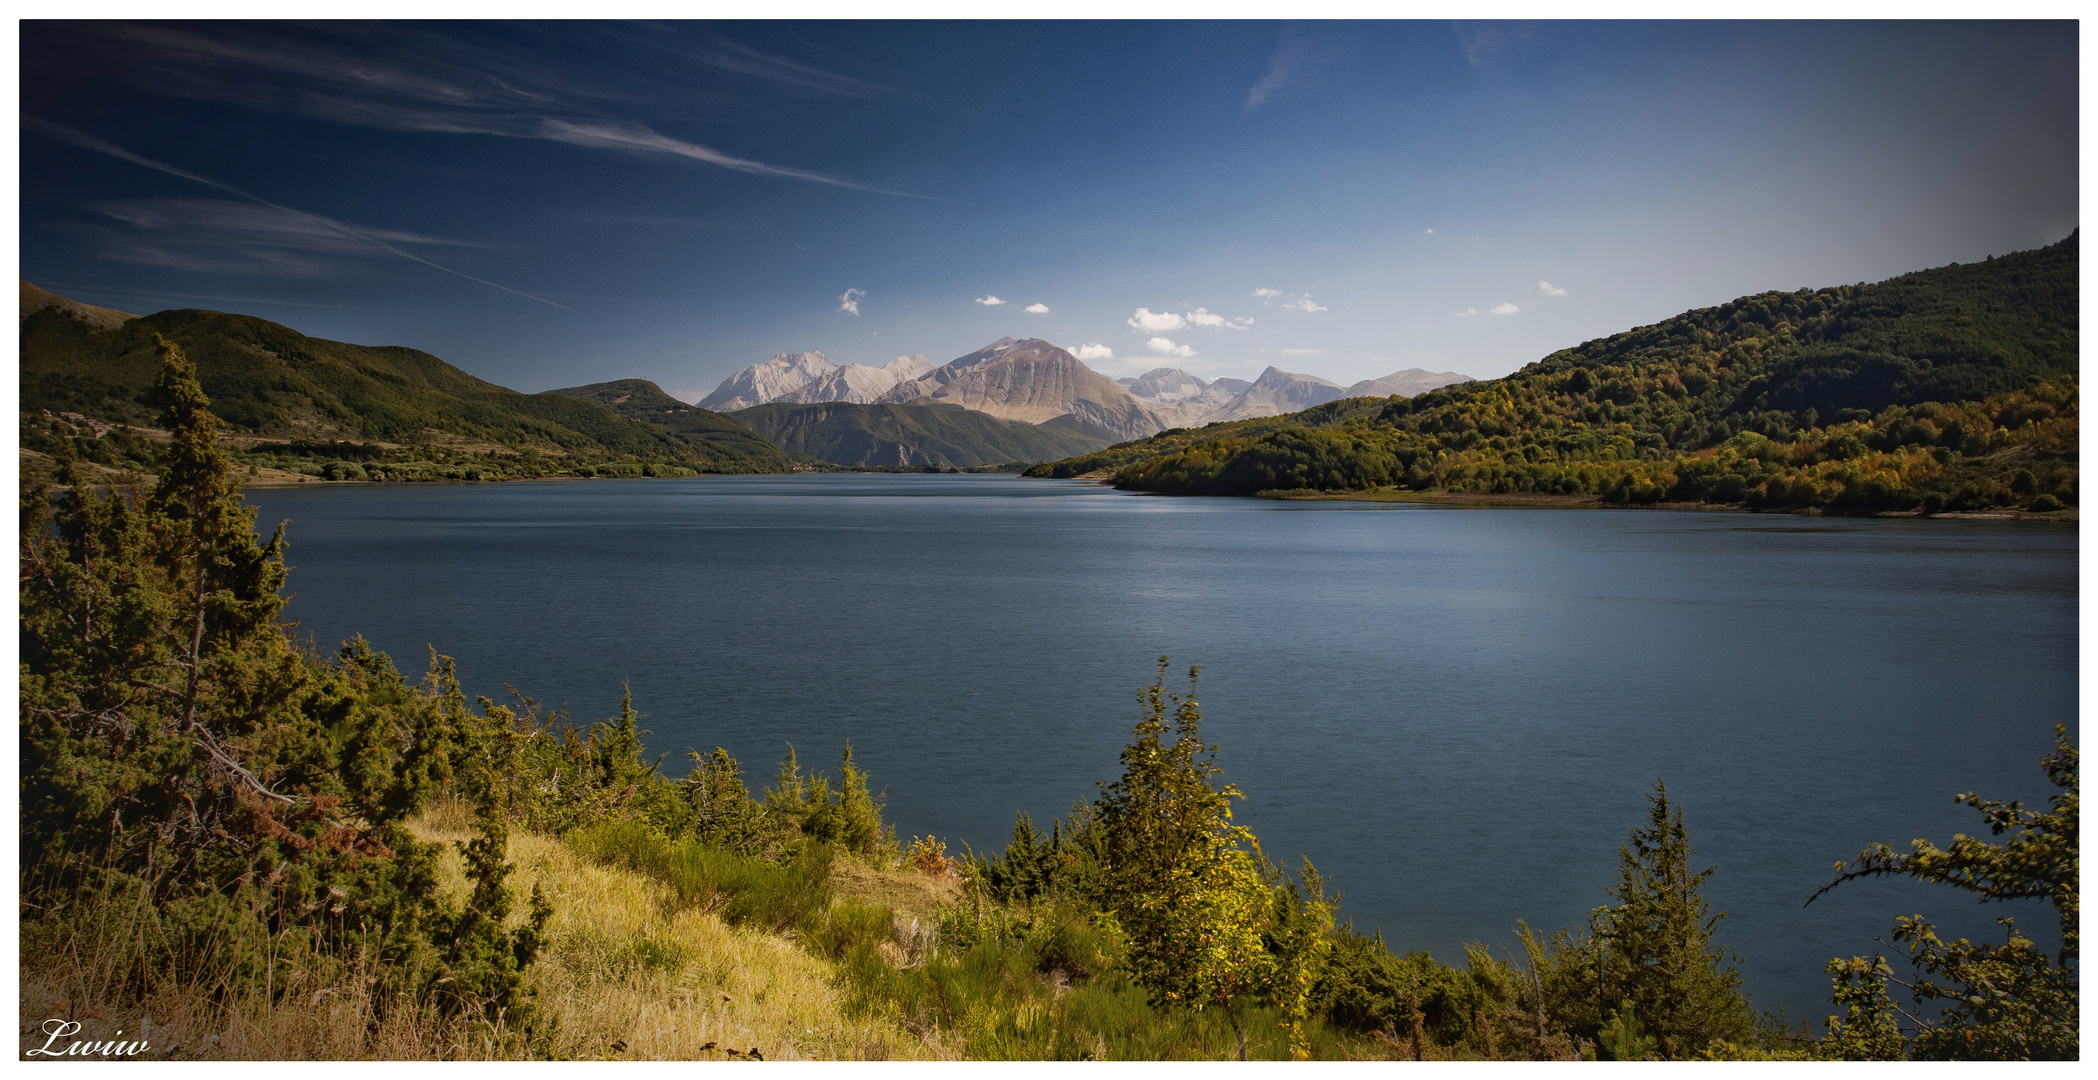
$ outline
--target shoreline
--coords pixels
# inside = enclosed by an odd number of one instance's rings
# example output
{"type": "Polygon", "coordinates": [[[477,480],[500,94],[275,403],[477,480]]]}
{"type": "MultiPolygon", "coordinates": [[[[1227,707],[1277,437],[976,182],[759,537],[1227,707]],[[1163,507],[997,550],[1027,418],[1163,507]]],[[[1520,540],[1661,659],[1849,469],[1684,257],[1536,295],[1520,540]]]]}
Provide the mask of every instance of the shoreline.
{"type": "MultiPolygon", "coordinates": [[[[2078,523],[2078,507],[2043,513],[2011,509],[1947,511],[1927,515],[1922,509],[1849,513],[1811,508],[1758,510],[1741,503],[1662,502],[1649,504],[1611,503],[1594,496],[1529,493],[1484,493],[1382,488],[1356,491],[1266,490],[1246,495],[1131,491],[1132,494],[1174,497],[1254,498],[1290,502],[1342,502],[1397,503],[1472,509],[1585,509],[1687,511],[1816,517],[1923,518],[1951,520],[2030,521],[2074,525],[2078,523]]],[[[1111,479],[1071,478],[1086,479],[1103,487],[1114,487],[1111,479]]]]}

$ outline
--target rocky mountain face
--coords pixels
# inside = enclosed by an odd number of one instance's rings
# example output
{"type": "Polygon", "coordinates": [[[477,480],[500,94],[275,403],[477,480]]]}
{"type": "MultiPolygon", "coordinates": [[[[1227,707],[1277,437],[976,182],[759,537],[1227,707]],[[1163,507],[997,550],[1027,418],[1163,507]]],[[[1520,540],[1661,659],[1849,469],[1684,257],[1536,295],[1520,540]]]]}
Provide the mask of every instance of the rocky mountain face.
{"type": "Polygon", "coordinates": [[[901,357],[880,368],[854,364],[837,366],[819,352],[785,353],[733,375],[699,406],[727,413],[769,403],[952,404],[1001,419],[1040,424],[1063,419],[1127,439],[1143,437],[1165,429],[1291,413],[1343,397],[1412,395],[1468,378],[1455,373],[1409,369],[1346,387],[1315,376],[1287,373],[1271,366],[1254,382],[1225,378],[1207,382],[1179,368],[1158,368],[1136,377],[1112,380],[1092,370],[1066,350],[1040,339],[1004,339],[936,368],[922,356],[901,357]]]}
{"type": "Polygon", "coordinates": [[[1241,380],[1221,379],[1209,384],[1179,368],[1157,368],[1138,377],[1120,380],[1131,395],[1176,427],[1198,426],[1207,422],[1217,413],[1229,405],[1246,388],[1252,385],[1241,380]]]}
{"type": "Polygon", "coordinates": [[[879,368],[857,364],[846,364],[798,389],[779,396],[775,401],[791,403],[843,403],[866,404],[882,401],[900,385],[916,380],[935,369],[921,354],[897,359],[879,368]]]}
{"type": "Polygon", "coordinates": [[[1295,412],[1347,396],[1346,388],[1319,377],[1285,372],[1271,365],[1244,391],[1218,412],[1208,417],[1205,422],[1239,420],[1295,412]]]}
{"type": "Polygon", "coordinates": [[[1381,377],[1360,382],[1349,387],[1345,396],[1354,397],[1368,396],[1385,397],[1395,395],[1411,397],[1442,386],[1471,381],[1470,377],[1453,372],[1435,373],[1416,368],[1409,368],[1381,377]]]}
{"type": "Polygon", "coordinates": [[[957,405],[1004,419],[1036,424],[1066,416],[1111,432],[1122,439],[1139,438],[1172,426],[1115,382],[1093,371],[1069,352],[1043,340],[1005,338],[943,366],[914,382],[901,385],[888,396],[890,401],[957,405]]]}
{"type": "Polygon", "coordinates": [[[833,363],[819,351],[803,353],[779,353],[768,360],[737,372],[721,383],[713,393],[698,403],[701,408],[723,412],[730,412],[775,400],[839,370],[839,366],[833,363]]]}
{"type": "Polygon", "coordinates": [[[870,403],[882,400],[900,384],[918,379],[935,369],[922,355],[901,357],[879,368],[858,364],[836,365],[819,351],[803,353],[781,353],[762,363],[735,373],[699,404],[703,408],[727,413],[771,402],[807,403],[826,402],[870,403]]]}

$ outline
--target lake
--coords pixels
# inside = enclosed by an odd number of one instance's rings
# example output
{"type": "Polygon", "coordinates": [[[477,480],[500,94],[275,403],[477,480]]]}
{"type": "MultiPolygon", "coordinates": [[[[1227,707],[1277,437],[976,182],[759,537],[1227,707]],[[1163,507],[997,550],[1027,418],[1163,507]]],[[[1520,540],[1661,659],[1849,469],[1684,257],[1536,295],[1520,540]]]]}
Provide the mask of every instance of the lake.
{"type": "Polygon", "coordinates": [[[832,768],[849,739],[899,831],[1002,849],[1019,810],[1046,824],[1113,778],[1159,656],[1201,665],[1202,726],[1267,853],[1293,866],[1307,855],[1331,878],[1358,930],[1461,964],[1466,940],[1512,949],[1517,920],[1557,929],[1602,903],[1656,776],[1681,803],[1712,907],[1730,912],[1716,939],[1739,952],[1753,1002],[1819,1023],[1827,1014],[1828,959],[1873,951],[1897,914],[1926,913],[1954,932],[1997,940],[1999,913],[2049,941],[2052,914],[2041,904],[1983,907],[1951,889],[1898,881],[1854,881],[1803,911],[1802,903],[1863,845],[1978,831],[1979,817],[1951,801],[1962,790],[2042,804],[2053,724],[2077,725],[2077,530],[2063,524],[1560,509],[1495,509],[1135,496],[1083,483],[956,475],[810,475],[659,480],[265,489],[249,493],[264,528],[289,518],[290,616],[323,648],[360,632],[412,674],[433,646],[455,658],[467,692],[500,697],[507,684],[585,721],[616,713],[624,684],[676,776],[688,749],[727,748],[760,790],[791,741],[805,764],[832,768]]]}

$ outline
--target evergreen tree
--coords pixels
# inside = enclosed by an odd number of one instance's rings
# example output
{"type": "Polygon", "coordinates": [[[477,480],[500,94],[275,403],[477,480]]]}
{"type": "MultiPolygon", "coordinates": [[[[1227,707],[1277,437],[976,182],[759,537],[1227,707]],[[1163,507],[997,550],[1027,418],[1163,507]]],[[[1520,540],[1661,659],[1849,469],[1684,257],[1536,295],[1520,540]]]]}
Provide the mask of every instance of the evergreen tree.
{"type": "Polygon", "coordinates": [[[1630,1049],[1653,1038],[1657,1055],[1672,1060],[1694,1057],[1715,1041],[1740,1042],[1752,1037],[1756,1022],[1733,957],[1712,942],[1712,932],[1725,913],[1710,914],[1700,889],[1714,870],[1695,871],[1680,806],[1668,800],[1663,782],[1657,780],[1650,798],[1649,818],[1620,850],[1620,882],[1609,891],[1618,903],[1591,910],[1586,933],[1559,932],[1543,955],[1541,977],[1556,1025],[1581,1037],[1630,1049]]]}
{"type": "MultiPolygon", "coordinates": [[[[373,1000],[418,1009],[449,986],[471,986],[461,913],[440,895],[435,846],[417,841],[404,824],[487,739],[443,668],[441,686],[409,688],[386,658],[353,640],[333,666],[298,649],[282,621],[283,530],[258,543],[190,359],[162,338],[157,396],[171,441],[152,492],[98,491],[88,473],[61,452],[61,492],[24,484],[20,556],[22,800],[24,925],[69,948],[124,956],[117,984],[140,993],[171,982],[221,993],[267,977],[268,957],[303,946],[307,963],[326,968],[359,951],[380,974],[373,1000]],[[116,896],[152,940],[93,941],[97,919],[76,914],[116,896]]],[[[476,878],[496,881],[502,846],[498,838],[473,854],[476,878]]],[[[514,977],[536,951],[505,937],[514,977]]],[[[481,918],[500,923],[498,896],[478,892],[481,918]]]]}

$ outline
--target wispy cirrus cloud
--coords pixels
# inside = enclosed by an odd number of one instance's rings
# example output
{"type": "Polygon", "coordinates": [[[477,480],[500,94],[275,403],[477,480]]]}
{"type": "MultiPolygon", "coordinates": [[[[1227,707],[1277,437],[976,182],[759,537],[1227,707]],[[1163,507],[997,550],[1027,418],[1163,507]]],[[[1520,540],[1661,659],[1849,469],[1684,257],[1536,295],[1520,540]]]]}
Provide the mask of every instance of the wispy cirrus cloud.
{"type": "Polygon", "coordinates": [[[1284,26],[1279,32],[1277,46],[1261,79],[1250,88],[1241,110],[1243,116],[1258,110],[1282,90],[1311,68],[1329,59],[1330,49],[1323,46],[1313,37],[1296,26],[1284,26]]]}
{"type": "Polygon", "coordinates": [[[1476,70],[1487,67],[1529,42],[1534,35],[1529,27],[1521,23],[1497,22],[1455,21],[1452,26],[1458,45],[1468,65],[1476,70]]]}
{"type": "MultiPolygon", "coordinates": [[[[215,24],[207,28],[98,22],[81,30],[112,43],[125,54],[133,81],[155,92],[388,130],[481,135],[546,141],[592,149],[671,157],[743,173],[903,197],[948,200],[889,189],[822,171],[760,161],[661,132],[623,113],[655,95],[676,96],[676,86],[607,87],[563,76],[550,61],[462,43],[421,25],[278,27],[259,24],[215,24]]],[[[862,97],[886,89],[722,42],[696,57],[709,67],[862,97]]]]}
{"type": "Polygon", "coordinates": [[[615,225],[633,225],[654,228],[735,229],[750,227],[740,224],[646,215],[613,214],[590,212],[581,212],[567,215],[567,219],[588,224],[615,225]]]}
{"type": "Polygon", "coordinates": [[[717,36],[706,47],[686,48],[665,44],[666,35],[646,32],[632,35],[636,39],[715,70],[822,96],[866,99],[891,96],[905,93],[897,88],[818,68],[788,58],[766,53],[717,36]]]}
{"type": "Polygon", "coordinates": [[[360,227],[354,232],[341,231],[302,213],[266,205],[221,199],[172,198],[100,203],[89,209],[126,227],[105,233],[104,255],[119,261],[184,269],[320,276],[342,268],[344,260],[386,255],[388,249],[374,244],[487,248],[495,246],[389,229],[360,227]]]}
{"type": "Polygon", "coordinates": [[[112,157],[222,191],[283,215],[293,216],[329,232],[359,241],[373,248],[457,277],[565,310],[565,306],[544,297],[512,288],[456,270],[405,250],[381,236],[331,218],[275,203],[209,177],[136,154],[122,147],[77,130],[23,113],[19,118],[22,131],[36,133],[88,151],[112,157]]]}
{"type": "Polygon", "coordinates": [[[857,316],[861,314],[859,303],[866,295],[865,290],[857,288],[849,288],[839,296],[839,310],[850,315],[857,316]]]}

